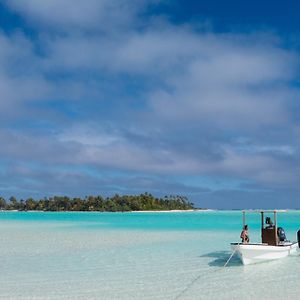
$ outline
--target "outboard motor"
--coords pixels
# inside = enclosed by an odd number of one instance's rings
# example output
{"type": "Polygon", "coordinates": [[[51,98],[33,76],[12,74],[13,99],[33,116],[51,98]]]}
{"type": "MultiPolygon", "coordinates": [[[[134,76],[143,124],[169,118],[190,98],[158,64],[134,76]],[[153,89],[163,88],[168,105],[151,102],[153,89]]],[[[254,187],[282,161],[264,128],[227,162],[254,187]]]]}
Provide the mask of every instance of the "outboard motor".
{"type": "Polygon", "coordinates": [[[298,244],[298,245],[300,249],[300,230],[298,230],[297,234],[298,244]]]}
{"type": "MultiPolygon", "coordinates": [[[[284,242],[287,241],[286,235],[284,229],[282,227],[278,227],[277,231],[278,237],[280,242],[284,242]]],[[[298,242],[299,240],[299,234],[298,236],[298,242]]]]}

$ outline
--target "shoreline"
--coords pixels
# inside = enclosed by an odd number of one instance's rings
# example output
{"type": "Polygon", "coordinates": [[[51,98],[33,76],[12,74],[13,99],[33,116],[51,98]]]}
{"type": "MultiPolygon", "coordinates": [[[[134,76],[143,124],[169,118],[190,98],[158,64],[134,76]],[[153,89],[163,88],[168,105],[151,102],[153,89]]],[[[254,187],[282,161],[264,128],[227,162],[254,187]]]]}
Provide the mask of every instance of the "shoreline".
{"type": "Polygon", "coordinates": [[[212,211],[216,211],[213,209],[190,209],[188,210],[153,210],[133,211],[113,211],[115,212],[109,211],[74,211],[70,210],[62,211],[53,211],[33,210],[0,210],[0,214],[2,212],[27,212],[32,213],[36,212],[45,213],[49,212],[52,213],[58,213],[56,212],[63,213],[165,213],[172,212],[170,213],[185,212],[193,212],[212,211]]]}
{"type": "Polygon", "coordinates": [[[171,213],[182,212],[194,212],[211,211],[215,211],[212,209],[191,209],[187,210],[154,210],[138,211],[131,211],[129,212],[140,213],[154,213],[159,212],[164,213],[173,212],[171,213]]]}
{"type": "MultiPolygon", "coordinates": [[[[230,212],[239,212],[246,211],[243,209],[212,209],[209,208],[205,209],[200,209],[178,210],[145,210],[137,211],[139,210],[133,211],[74,211],[70,210],[62,211],[54,211],[32,210],[0,210],[0,214],[2,212],[20,212],[27,213],[25,212],[32,213],[174,213],[195,212],[223,212],[221,211],[230,212]]],[[[245,212],[252,213],[262,211],[274,211],[271,209],[249,209],[245,212]]],[[[300,209],[273,209],[279,212],[291,212],[296,211],[294,212],[300,211],[300,209]]]]}

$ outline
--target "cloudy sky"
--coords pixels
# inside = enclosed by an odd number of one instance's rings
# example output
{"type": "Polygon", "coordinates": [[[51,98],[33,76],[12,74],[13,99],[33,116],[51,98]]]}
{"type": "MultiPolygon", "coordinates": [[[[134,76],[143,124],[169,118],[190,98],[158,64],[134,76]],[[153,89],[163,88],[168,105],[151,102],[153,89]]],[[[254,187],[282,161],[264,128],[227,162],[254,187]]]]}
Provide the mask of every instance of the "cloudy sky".
{"type": "Polygon", "coordinates": [[[199,207],[224,208],[256,208],[261,207],[300,208],[300,79],[300,22],[298,14],[300,6],[296,1],[252,1],[247,4],[243,1],[121,0],[0,0],[0,195],[7,197],[13,195],[24,198],[31,196],[35,198],[56,195],[81,196],[98,194],[105,195],[150,192],[157,196],[172,194],[185,195],[199,207]]]}

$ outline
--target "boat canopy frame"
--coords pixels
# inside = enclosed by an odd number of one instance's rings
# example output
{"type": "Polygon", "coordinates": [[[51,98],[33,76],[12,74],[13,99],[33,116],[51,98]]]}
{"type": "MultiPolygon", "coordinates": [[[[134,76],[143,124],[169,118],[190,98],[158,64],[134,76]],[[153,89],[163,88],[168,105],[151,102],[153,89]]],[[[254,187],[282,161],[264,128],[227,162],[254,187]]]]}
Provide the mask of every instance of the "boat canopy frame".
{"type": "Polygon", "coordinates": [[[261,239],[263,244],[266,244],[276,246],[278,245],[277,226],[277,212],[280,212],[276,210],[250,210],[248,211],[244,210],[242,211],[243,217],[243,228],[245,228],[246,222],[246,212],[249,213],[260,213],[261,215],[261,239]],[[266,227],[264,226],[265,222],[264,221],[264,217],[265,213],[273,213],[274,219],[274,223],[268,224],[270,226],[266,227]]]}

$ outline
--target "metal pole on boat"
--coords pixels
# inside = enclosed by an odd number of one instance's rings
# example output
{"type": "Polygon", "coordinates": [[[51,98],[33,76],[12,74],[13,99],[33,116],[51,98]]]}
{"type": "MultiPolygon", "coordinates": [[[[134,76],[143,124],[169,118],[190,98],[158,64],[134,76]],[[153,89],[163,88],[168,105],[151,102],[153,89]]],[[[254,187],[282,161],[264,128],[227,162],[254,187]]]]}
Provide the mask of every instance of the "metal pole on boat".
{"type": "Polygon", "coordinates": [[[246,224],[245,215],[245,211],[242,211],[243,215],[243,229],[244,229],[246,224]]]}
{"type": "Polygon", "coordinates": [[[263,241],[263,236],[264,222],[264,213],[265,212],[261,211],[261,237],[263,241]]]}
{"type": "Polygon", "coordinates": [[[276,246],[278,244],[277,233],[277,214],[275,210],[274,213],[274,220],[275,232],[275,236],[276,246]]]}

